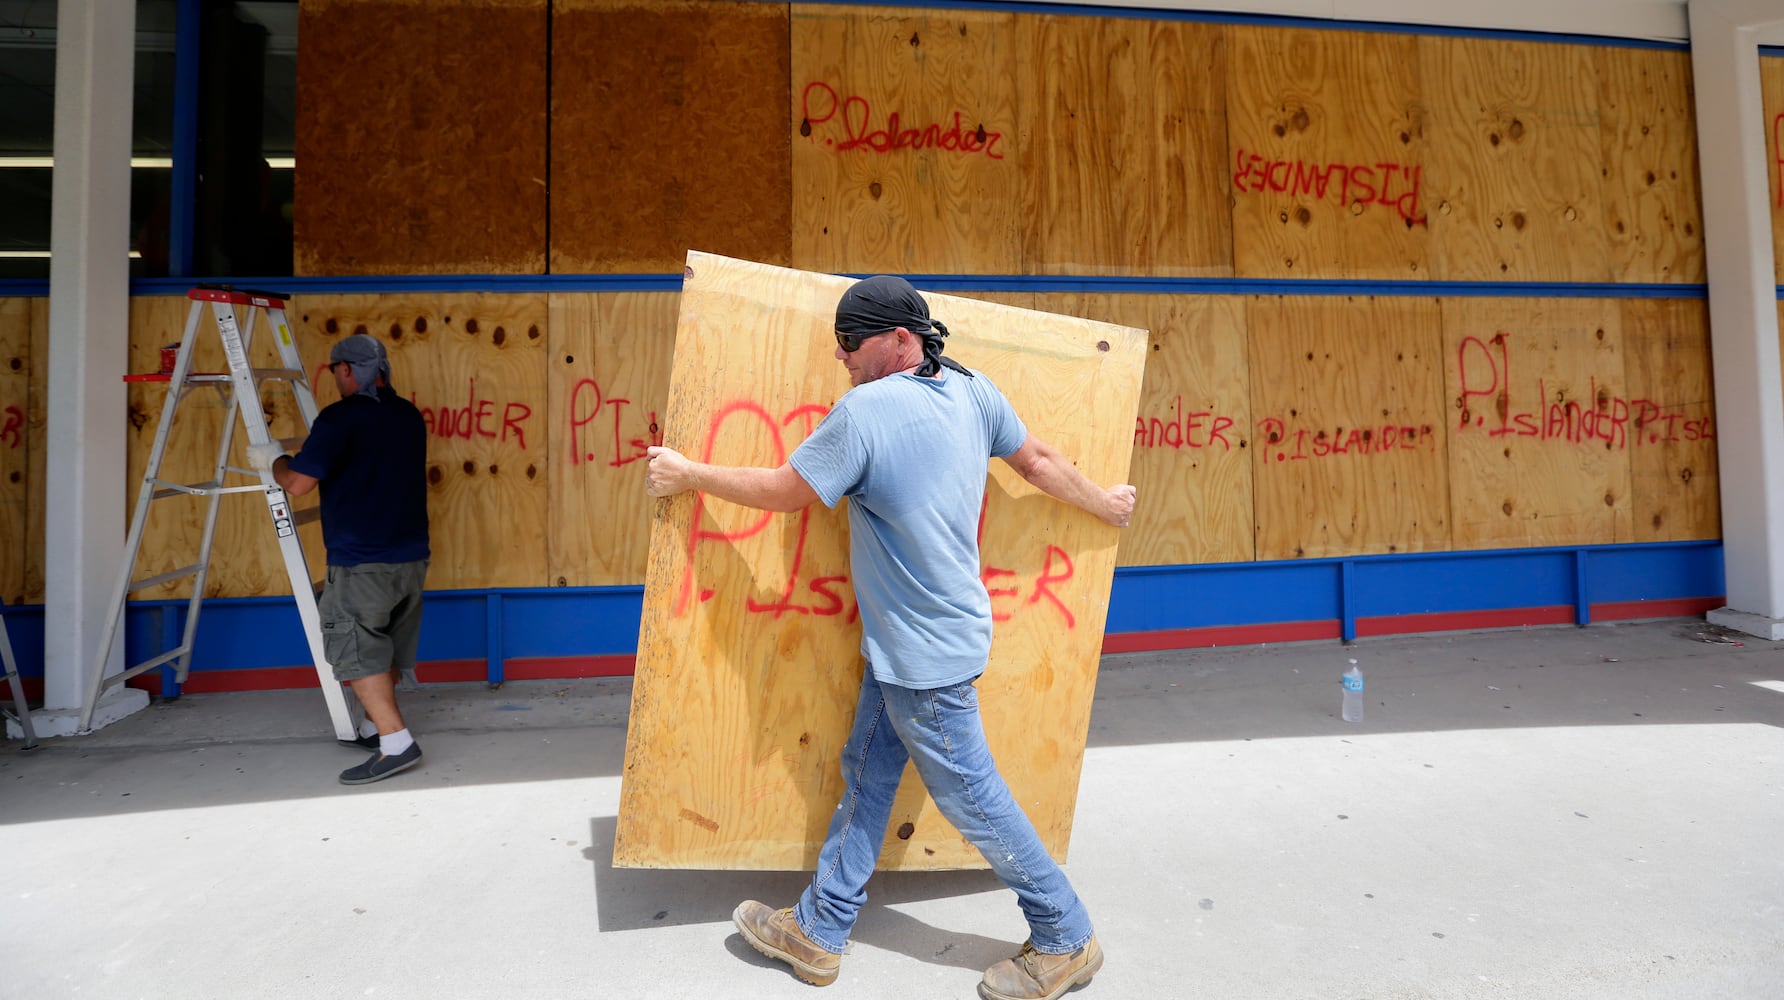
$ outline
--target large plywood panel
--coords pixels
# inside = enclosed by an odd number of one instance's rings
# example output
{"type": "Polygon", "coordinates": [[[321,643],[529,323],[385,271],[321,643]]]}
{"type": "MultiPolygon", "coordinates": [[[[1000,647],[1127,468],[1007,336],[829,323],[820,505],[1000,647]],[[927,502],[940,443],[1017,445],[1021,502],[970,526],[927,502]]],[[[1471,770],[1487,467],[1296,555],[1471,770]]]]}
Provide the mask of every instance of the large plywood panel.
{"type": "Polygon", "coordinates": [[[1761,86],[1770,191],[1774,262],[1777,283],[1784,284],[1784,57],[1760,58],[1761,86]]]}
{"type": "MultiPolygon", "coordinates": [[[[619,866],[800,869],[811,865],[842,788],[835,761],[849,729],[861,669],[842,514],[819,507],[788,515],[768,514],[685,494],[661,503],[654,524],[615,853],[619,866]]],[[[1036,492],[1000,462],[993,462],[982,534],[982,560],[998,628],[991,659],[979,686],[988,737],[1008,782],[1056,858],[1066,852],[1119,531],[1036,492]],[[1049,725],[1031,724],[1044,699],[1049,725]]],[[[691,253],[683,294],[665,441],[696,457],[728,464],[777,465],[848,387],[831,338],[834,307],[848,280],[691,253]]],[[[1143,332],[931,294],[931,311],[954,331],[947,353],[994,378],[1036,435],[1055,444],[1100,484],[1121,481],[1127,475],[1129,429],[1142,380],[1143,332]]],[[[939,815],[907,770],[880,859],[882,869],[978,867],[983,861],[939,815]]]]}
{"type": "Polygon", "coordinates": [[[1631,299],[1620,303],[1631,411],[1625,447],[1630,454],[1635,539],[1644,542],[1720,538],[1719,473],[1707,306],[1703,300],[1631,299]]]}
{"type": "Polygon", "coordinates": [[[1020,269],[1019,190],[1015,70],[1019,53],[1010,13],[968,11],[929,11],[796,5],[793,15],[793,82],[790,111],[794,197],[793,246],[795,266],[829,271],[912,273],[1017,273],[1020,269]]]}
{"type": "Polygon", "coordinates": [[[303,325],[320,334],[324,352],[341,337],[358,332],[375,335],[389,348],[395,389],[420,407],[429,429],[427,472],[432,559],[427,584],[430,589],[542,586],[548,583],[546,550],[550,425],[547,386],[548,307],[542,294],[412,294],[319,296],[302,302],[303,325]]]}
{"type": "Polygon", "coordinates": [[[1253,277],[1406,280],[1428,277],[1428,229],[1424,199],[1426,143],[1416,38],[1410,35],[1235,25],[1228,30],[1227,116],[1232,159],[1234,265],[1238,276],[1253,277]]]}
{"type": "Polygon", "coordinates": [[[30,477],[30,436],[31,378],[34,361],[31,351],[32,298],[0,298],[0,604],[13,605],[24,603],[32,483],[30,477]]]}
{"type": "Polygon", "coordinates": [[[548,0],[304,0],[300,7],[299,89],[296,118],[295,263],[298,275],[463,273],[543,273],[546,265],[548,0]]]}
{"type": "Polygon", "coordinates": [[[1443,316],[1453,538],[1457,549],[1634,542],[1628,439],[1638,412],[1627,387],[1619,311],[1615,301],[1589,300],[1474,299],[1445,299],[1443,316]]]}
{"type": "Polygon", "coordinates": [[[787,123],[790,54],[787,6],[710,0],[556,0],[551,6],[551,271],[556,272],[676,272],[688,247],[695,245],[782,264],[789,260],[791,177],[787,123]]]}
{"type": "Polygon", "coordinates": [[[27,409],[28,487],[28,509],[24,587],[25,603],[42,603],[45,598],[45,564],[47,465],[47,392],[49,361],[48,340],[49,302],[47,298],[33,299],[30,341],[31,373],[29,384],[30,402],[27,409]]]}
{"type": "Polygon", "coordinates": [[[1606,223],[1610,242],[1613,280],[1631,282],[1703,282],[1705,274],[1698,161],[1689,52],[1604,46],[1593,51],[1599,81],[1606,223]]]}
{"type": "Polygon", "coordinates": [[[1060,294],[1039,295],[1036,309],[1150,330],[1143,390],[1132,436],[1133,455],[1130,476],[1140,497],[1132,520],[1122,536],[1118,564],[1132,566],[1245,561],[1253,558],[1251,442],[1253,438],[1243,299],[1229,296],[1060,294]]]}
{"type": "Polygon", "coordinates": [[[1433,277],[1441,280],[1524,281],[1608,281],[1612,270],[1605,224],[1598,89],[1591,47],[1487,38],[1423,37],[1419,39],[1421,81],[1430,107],[1428,193],[1433,277]]]}
{"type": "Polygon", "coordinates": [[[549,432],[550,495],[548,565],[552,585],[588,586],[637,585],[644,583],[652,517],[657,503],[639,488],[648,446],[662,443],[661,421],[666,408],[680,295],[669,292],[555,294],[550,297],[549,432]]]}
{"type": "Polygon", "coordinates": [[[1232,245],[1225,121],[1225,34],[1221,26],[1180,21],[1025,14],[1017,19],[1023,212],[1024,273],[1125,274],[1178,277],[1231,275],[1232,245]]]}
{"type": "MultiPolygon", "coordinates": [[[[273,596],[290,594],[290,584],[263,499],[256,494],[230,494],[219,498],[217,525],[204,589],[205,597],[273,596]]],[[[245,434],[225,395],[213,386],[193,387],[176,411],[160,469],[162,481],[196,484],[213,478],[218,447],[228,421],[235,420],[229,464],[245,469],[245,434]]],[[[194,563],[201,552],[207,500],[177,495],[152,503],[134,576],[140,578],[194,563]]],[[[180,343],[193,305],[186,297],[161,296],[132,298],[128,369],[137,373],[158,371],[160,348],[180,343]]],[[[162,417],[167,391],[166,383],[133,383],[117,387],[127,398],[127,498],[118,515],[127,526],[162,417]]],[[[272,434],[282,438],[301,435],[301,421],[293,395],[282,383],[264,383],[261,404],[272,434]]],[[[205,304],[196,327],[192,371],[221,372],[228,370],[210,304],[205,304]]],[[[280,367],[267,320],[259,313],[250,336],[250,356],[257,366],[280,367]]],[[[319,524],[313,521],[298,528],[313,580],[322,580],[324,559],[319,524]]],[[[326,359],[326,351],[293,315],[293,333],[309,372],[326,359]]],[[[189,597],[193,580],[184,578],[131,594],[137,600],[189,597]]],[[[293,507],[301,512],[317,505],[317,496],[293,499],[293,507]]],[[[245,332],[251,315],[246,308],[236,309],[237,322],[245,332]]],[[[249,485],[254,481],[246,475],[228,475],[228,485],[249,485]]]]}
{"type": "Polygon", "coordinates": [[[1448,493],[1446,488],[1440,314],[1436,299],[1350,297],[1259,297],[1248,301],[1248,321],[1255,449],[1257,559],[1266,560],[1439,550],[1449,548],[1448,493]]]}

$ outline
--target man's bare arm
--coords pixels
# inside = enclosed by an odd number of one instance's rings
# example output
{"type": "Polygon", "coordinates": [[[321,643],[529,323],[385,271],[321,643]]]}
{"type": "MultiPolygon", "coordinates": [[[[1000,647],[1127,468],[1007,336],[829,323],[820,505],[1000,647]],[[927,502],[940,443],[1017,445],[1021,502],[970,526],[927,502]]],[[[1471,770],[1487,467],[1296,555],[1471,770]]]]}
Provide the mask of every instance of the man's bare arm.
{"type": "Polygon", "coordinates": [[[647,492],[653,497],[667,497],[691,490],[696,490],[732,502],[755,508],[783,512],[797,511],[819,499],[815,491],[787,462],[776,468],[712,465],[693,461],[672,448],[654,445],[648,449],[649,460],[646,475],[647,492]]]}
{"type": "Polygon", "coordinates": [[[1104,488],[1089,480],[1058,450],[1031,434],[1020,448],[1005,459],[1026,480],[1049,495],[1081,508],[1114,526],[1126,527],[1135,505],[1136,491],[1132,485],[1120,484],[1104,488]]]}

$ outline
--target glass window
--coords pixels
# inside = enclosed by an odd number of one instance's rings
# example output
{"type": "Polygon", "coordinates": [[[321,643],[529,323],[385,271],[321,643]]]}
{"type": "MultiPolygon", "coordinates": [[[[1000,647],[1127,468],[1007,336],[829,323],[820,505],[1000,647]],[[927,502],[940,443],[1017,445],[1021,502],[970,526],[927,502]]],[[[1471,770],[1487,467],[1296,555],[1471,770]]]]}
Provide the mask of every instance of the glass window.
{"type": "Polygon", "coordinates": [[[0,0],[0,278],[42,278],[48,275],[52,159],[56,0],[0,0]]]}
{"type": "MultiPolygon", "coordinates": [[[[175,273],[217,277],[282,276],[291,274],[298,0],[136,0],[130,219],[131,275],[150,278],[175,273]],[[198,47],[188,67],[196,81],[182,94],[176,42],[198,47]],[[191,150],[177,149],[182,123],[189,129],[191,150]],[[183,189],[173,166],[178,158],[191,182],[183,189]],[[195,15],[181,25],[182,8],[195,15]]],[[[0,278],[44,278],[49,274],[57,0],[0,0],[0,278]]]]}

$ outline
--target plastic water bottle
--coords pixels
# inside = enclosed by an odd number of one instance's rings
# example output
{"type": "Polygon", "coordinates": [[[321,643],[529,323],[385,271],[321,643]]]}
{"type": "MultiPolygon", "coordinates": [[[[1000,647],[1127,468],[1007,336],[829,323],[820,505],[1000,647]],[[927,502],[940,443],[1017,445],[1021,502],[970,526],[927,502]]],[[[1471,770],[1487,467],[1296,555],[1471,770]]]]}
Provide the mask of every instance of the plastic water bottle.
{"type": "Polygon", "coordinates": [[[1348,669],[1342,674],[1342,685],[1343,689],[1341,714],[1344,721],[1354,723],[1361,722],[1364,717],[1364,704],[1363,699],[1364,679],[1355,659],[1351,657],[1348,669]]]}

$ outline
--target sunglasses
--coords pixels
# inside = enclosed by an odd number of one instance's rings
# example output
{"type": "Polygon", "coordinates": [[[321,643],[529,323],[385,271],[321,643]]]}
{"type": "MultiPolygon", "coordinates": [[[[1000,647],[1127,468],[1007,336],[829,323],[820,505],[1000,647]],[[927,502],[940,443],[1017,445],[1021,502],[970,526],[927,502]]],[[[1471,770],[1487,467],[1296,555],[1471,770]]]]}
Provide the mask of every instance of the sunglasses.
{"type": "Polygon", "coordinates": [[[859,350],[865,340],[892,331],[888,330],[864,334],[846,334],[839,331],[835,333],[836,341],[845,353],[853,353],[859,350]]]}

